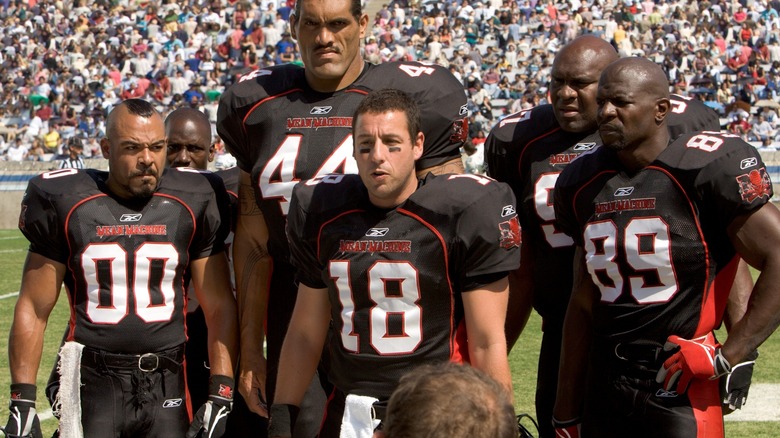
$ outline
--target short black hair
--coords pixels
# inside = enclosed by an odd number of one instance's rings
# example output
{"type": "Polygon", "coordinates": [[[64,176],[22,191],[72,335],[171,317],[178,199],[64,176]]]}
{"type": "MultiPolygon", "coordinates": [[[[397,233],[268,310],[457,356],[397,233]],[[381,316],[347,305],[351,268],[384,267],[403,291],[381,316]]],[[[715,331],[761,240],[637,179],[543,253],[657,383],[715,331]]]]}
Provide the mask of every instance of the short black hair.
{"type": "MultiPolygon", "coordinates": [[[[351,0],[350,11],[352,16],[355,17],[356,21],[360,21],[359,20],[363,13],[362,8],[361,0],[351,0]]],[[[300,17],[301,13],[301,5],[304,0],[296,0],[293,13],[296,17],[300,17]]]]}
{"type": "Polygon", "coordinates": [[[407,124],[410,137],[413,141],[422,129],[420,110],[415,101],[407,94],[400,90],[388,88],[370,92],[367,96],[358,106],[353,116],[353,135],[359,116],[366,113],[379,114],[394,111],[403,112],[406,116],[407,124]]]}

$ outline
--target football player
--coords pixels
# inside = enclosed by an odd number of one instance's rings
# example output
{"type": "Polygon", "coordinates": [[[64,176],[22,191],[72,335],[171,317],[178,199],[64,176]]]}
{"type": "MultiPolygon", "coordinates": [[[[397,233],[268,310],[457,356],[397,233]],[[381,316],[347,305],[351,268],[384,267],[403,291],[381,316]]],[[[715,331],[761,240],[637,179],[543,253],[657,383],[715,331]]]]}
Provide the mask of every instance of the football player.
{"type": "Polygon", "coordinates": [[[387,401],[402,375],[416,365],[446,361],[467,362],[494,378],[511,394],[511,382],[503,328],[508,294],[507,272],[519,265],[519,226],[510,187],[476,175],[429,175],[418,184],[414,162],[422,156],[424,139],[418,107],[403,91],[388,89],[371,93],[363,100],[354,114],[354,154],[360,175],[330,175],[300,183],[294,190],[288,218],[288,236],[299,285],[298,298],[281,354],[276,401],[271,409],[271,436],[291,437],[290,428],[327,339],[330,356],[329,379],[335,386],[319,436],[348,436],[362,429],[360,419],[371,418],[372,409],[381,421],[387,401]]]}
{"type": "MultiPolygon", "coordinates": [[[[289,64],[258,70],[242,77],[223,94],[219,105],[217,129],[229,152],[236,157],[241,173],[239,191],[239,213],[234,250],[241,339],[241,370],[238,387],[256,413],[267,416],[261,400],[268,377],[268,401],[272,400],[279,352],[294,304],[297,291],[284,229],[293,187],[300,181],[333,173],[356,173],[357,169],[352,154],[352,115],[357,105],[371,89],[394,88],[405,90],[421,106],[426,143],[417,167],[420,174],[464,171],[459,150],[468,133],[466,99],[462,84],[446,69],[439,66],[410,62],[397,62],[375,65],[364,62],[360,55],[360,41],[366,34],[369,18],[362,12],[360,0],[302,0],[297,2],[290,22],[292,33],[297,40],[305,68],[289,64]],[[268,370],[263,353],[263,337],[267,326],[268,370]]],[[[307,408],[312,417],[301,419],[311,427],[295,429],[309,438],[317,429],[322,416],[307,408]]]]}
{"type": "Polygon", "coordinates": [[[109,160],[109,171],[65,169],[48,172],[30,181],[23,200],[19,226],[30,242],[9,342],[11,380],[11,415],[4,431],[11,436],[28,436],[39,426],[35,410],[35,385],[47,319],[65,283],[72,312],[66,344],[61,351],[60,430],[63,436],[106,436],[127,435],[160,436],[183,435],[191,428],[190,437],[203,428],[208,436],[221,437],[232,400],[233,368],[238,347],[235,301],[232,296],[223,242],[228,230],[227,197],[222,181],[208,174],[165,170],[166,144],[162,118],[148,102],[132,99],[117,105],[107,117],[107,137],[101,141],[102,154],[109,160]],[[183,278],[187,269],[209,325],[210,387],[208,400],[193,418],[183,370],[185,331],[184,310],[187,298],[183,278]]]}
{"type": "MultiPolygon", "coordinates": [[[[497,180],[509,183],[518,199],[523,238],[521,265],[519,270],[510,276],[510,299],[507,320],[507,338],[511,349],[524,327],[532,307],[543,317],[543,335],[538,366],[536,396],[536,412],[542,437],[553,437],[552,410],[555,401],[563,321],[571,290],[574,241],[556,227],[553,205],[553,189],[560,172],[579,155],[593,150],[601,144],[596,125],[596,92],[599,75],[608,64],[618,59],[618,54],[608,42],[593,36],[582,36],[562,48],[556,56],[551,71],[550,104],[519,112],[504,119],[495,126],[488,137],[485,146],[488,174],[497,180]]],[[[667,122],[673,137],[695,130],[719,130],[719,121],[716,112],[697,101],[680,96],[672,96],[672,109],[667,122]]],[[[753,283],[746,265],[739,278],[741,283],[735,289],[749,293],[753,283]]],[[[730,311],[745,311],[743,302],[729,307],[730,311]]],[[[732,319],[739,320],[741,313],[732,319]]]]}
{"type": "Polygon", "coordinates": [[[777,328],[780,309],[780,212],[769,202],[773,188],[757,150],[735,136],[705,131],[689,133],[673,141],[665,120],[672,109],[666,78],[660,67],[644,58],[624,58],[609,65],[600,76],[597,95],[599,132],[603,146],[569,164],[556,183],[555,212],[559,226],[576,242],[574,288],[565,320],[560,378],[554,416],[560,434],[589,436],[614,437],[635,434],[670,437],[723,436],[723,423],[717,380],[726,376],[777,328]],[[711,333],[721,323],[740,257],[763,271],[750,295],[746,315],[733,325],[723,345],[711,333]]]}

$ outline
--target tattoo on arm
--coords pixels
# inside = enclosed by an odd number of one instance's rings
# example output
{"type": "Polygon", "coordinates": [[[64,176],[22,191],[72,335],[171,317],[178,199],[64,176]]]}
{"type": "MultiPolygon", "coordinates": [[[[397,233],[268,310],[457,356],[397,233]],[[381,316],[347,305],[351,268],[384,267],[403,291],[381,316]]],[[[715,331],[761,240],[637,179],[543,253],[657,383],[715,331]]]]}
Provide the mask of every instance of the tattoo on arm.
{"type": "Polygon", "coordinates": [[[254,189],[252,185],[246,184],[241,184],[239,192],[239,203],[240,201],[239,210],[241,215],[246,216],[251,216],[262,215],[262,212],[256,202],[254,195],[254,189]]]}

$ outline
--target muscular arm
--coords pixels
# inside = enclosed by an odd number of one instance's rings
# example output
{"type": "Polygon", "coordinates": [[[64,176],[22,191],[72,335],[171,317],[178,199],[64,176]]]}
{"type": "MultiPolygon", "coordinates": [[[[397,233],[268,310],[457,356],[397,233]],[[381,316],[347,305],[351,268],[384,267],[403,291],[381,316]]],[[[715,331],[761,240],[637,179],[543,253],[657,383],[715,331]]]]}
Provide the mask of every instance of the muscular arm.
{"type": "Polygon", "coordinates": [[[299,406],[313,376],[322,353],[330,320],[330,305],[326,289],[316,289],[300,284],[298,290],[298,295],[289,327],[282,348],[274,403],[299,406]]]}
{"type": "Polygon", "coordinates": [[[272,260],[267,251],[268,229],[261,212],[255,201],[253,188],[250,175],[242,170],[240,174],[238,197],[240,202],[233,247],[233,259],[236,282],[236,293],[240,334],[240,368],[238,388],[251,410],[259,415],[268,416],[262,406],[258,391],[265,397],[266,364],[263,350],[264,330],[271,273],[272,260]]]}
{"type": "Polygon", "coordinates": [[[757,210],[734,220],[728,230],[732,242],[743,259],[761,272],[752,290],[744,316],[738,322],[734,320],[722,350],[724,357],[732,364],[738,363],[768,338],[780,324],[780,212],[772,203],[768,203],[757,210]]]}
{"type": "Polygon", "coordinates": [[[729,295],[724,321],[727,329],[730,330],[731,326],[742,318],[746,312],[749,299],[753,286],[752,276],[748,265],[744,260],[740,260],[734,282],[729,295]]]}
{"type": "Polygon", "coordinates": [[[193,283],[197,297],[203,310],[208,329],[208,339],[209,361],[212,375],[218,375],[233,376],[238,350],[238,328],[235,301],[232,295],[227,259],[224,252],[192,261],[190,265],[193,283]]]}
{"type": "MultiPolygon", "coordinates": [[[[510,351],[517,341],[525,326],[528,320],[533,307],[533,282],[531,264],[531,259],[532,255],[528,244],[521,245],[521,256],[520,267],[509,274],[509,297],[505,328],[508,350],[510,351]]],[[[527,242],[530,241],[524,237],[522,241],[527,242]]]]}
{"type": "Polygon", "coordinates": [[[482,287],[482,288],[462,293],[468,340],[469,355],[472,366],[485,372],[506,388],[509,395],[513,395],[511,375],[507,357],[506,338],[504,332],[504,321],[503,317],[506,313],[508,297],[508,282],[507,277],[482,287]]]}
{"type": "Polygon", "coordinates": [[[458,174],[463,174],[465,171],[462,160],[461,158],[456,158],[439,165],[429,167],[425,169],[417,170],[416,173],[418,178],[424,178],[428,173],[432,173],[436,175],[447,174],[451,173],[458,174]]]}
{"type": "Polygon", "coordinates": [[[66,269],[64,265],[38,254],[29,252],[23,269],[22,282],[19,297],[14,310],[14,318],[9,337],[9,360],[12,383],[20,383],[35,384],[42,353],[44,334],[49,316],[57,301],[66,269]]]}
{"type": "Polygon", "coordinates": [[[587,385],[586,381],[590,350],[592,339],[592,313],[594,305],[599,298],[600,292],[593,282],[587,270],[584,249],[578,246],[575,251],[574,262],[574,280],[572,294],[567,311],[564,323],[558,387],[553,417],[563,422],[580,418],[587,385]]]}

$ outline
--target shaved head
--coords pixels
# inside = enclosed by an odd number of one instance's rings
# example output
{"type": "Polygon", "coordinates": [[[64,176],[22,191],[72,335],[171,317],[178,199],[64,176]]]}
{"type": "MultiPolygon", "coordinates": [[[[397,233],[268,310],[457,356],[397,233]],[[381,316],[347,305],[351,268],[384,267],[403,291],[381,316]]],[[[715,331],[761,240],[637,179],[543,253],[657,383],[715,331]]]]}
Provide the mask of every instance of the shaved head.
{"type": "Polygon", "coordinates": [[[573,132],[589,133],[595,131],[597,127],[597,110],[596,97],[598,81],[603,69],[608,65],[620,57],[615,50],[607,41],[593,36],[588,35],[579,37],[561,49],[553,62],[551,73],[552,80],[550,89],[551,101],[556,119],[564,131],[573,132]]]}
{"type": "Polygon", "coordinates": [[[660,66],[646,58],[634,57],[620,59],[612,63],[606,68],[602,74],[601,80],[605,81],[605,77],[608,82],[610,77],[618,77],[631,78],[636,87],[656,98],[669,98],[669,86],[667,77],[660,66]]]}

